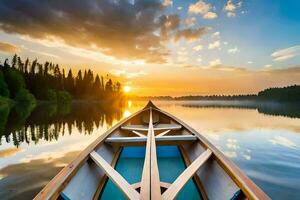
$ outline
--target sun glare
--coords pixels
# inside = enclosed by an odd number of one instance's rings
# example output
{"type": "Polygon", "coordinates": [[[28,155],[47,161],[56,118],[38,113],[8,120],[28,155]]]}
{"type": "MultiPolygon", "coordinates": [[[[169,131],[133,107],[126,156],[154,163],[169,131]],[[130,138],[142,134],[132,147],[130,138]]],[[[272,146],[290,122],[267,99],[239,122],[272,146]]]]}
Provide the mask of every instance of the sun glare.
{"type": "Polygon", "coordinates": [[[125,93],[129,93],[131,91],[131,87],[129,86],[124,86],[124,91],[125,93]]]}

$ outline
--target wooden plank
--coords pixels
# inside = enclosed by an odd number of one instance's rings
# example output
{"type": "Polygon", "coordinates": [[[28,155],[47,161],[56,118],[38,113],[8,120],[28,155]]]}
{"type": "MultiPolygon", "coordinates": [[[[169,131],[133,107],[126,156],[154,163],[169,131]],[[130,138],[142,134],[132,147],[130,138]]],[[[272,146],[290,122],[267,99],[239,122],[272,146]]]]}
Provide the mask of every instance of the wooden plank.
{"type": "Polygon", "coordinates": [[[146,138],[147,137],[143,134],[137,131],[133,131],[135,130],[131,131],[136,135],[140,137],[146,138]]]}
{"type": "Polygon", "coordinates": [[[150,200],[151,198],[151,158],[151,140],[150,125],[152,125],[152,121],[151,112],[150,113],[148,131],[146,145],[145,157],[141,181],[140,198],[143,200],[150,200]]]}
{"type": "Polygon", "coordinates": [[[150,122],[149,131],[151,135],[151,175],[151,199],[158,200],[162,199],[160,185],[160,180],[158,166],[157,160],[155,136],[153,127],[152,118],[152,109],[150,109],[150,122]]]}
{"type": "MultiPolygon", "coordinates": [[[[168,186],[169,188],[171,184],[166,182],[160,182],[160,187],[162,188],[166,188],[167,190],[168,186]]],[[[131,185],[135,190],[140,188],[141,186],[141,182],[137,182],[139,183],[135,183],[131,185]]]]}
{"type": "Polygon", "coordinates": [[[149,125],[147,138],[146,149],[145,158],[142,176],[141,185],[141,199],[147,199],[145,200],[156,199],[161,199],[161,195],[160,184],[159,174],[157,162],[156,150],[155,137],[153,128],[152,117],[152,110],[150,107],[150,112],[149,125]]]}
{"type": "Polygon", "coordinates": [[[97,153],[94,151],[90,153],[90,156],[94,161],[107,175],[115,184],[118,188],[122,190],[123,192],[127,197],[127,198],[137,200],[139,199],[139,193],[133,189],[129,183],[112,167],[97,153]]]}
{"type": "MultiPolygon", "coordinates": [[[[197,139],[197,137],[193,135],[175,135],[171,136],[163,136],[161,137],[157,136],[155,137],[155,141],[159,142],[160,141],[196,141],[197,139]]],[[[139,142],[145,142],[147,141],[147,137],[110,137],[106,139],[105,142],[110,143],[127,143],[134,142],[132,143],[139,142]]]]}
{"type": "Polygon", "coordinates": [[[156,142],[157,141],[195,141],[199,139],[196,136],[192,135],[171,135],[173,136],[169,136],[155,137],[156,142]]]}
{"type": "MultiPolygon", "coordinates": [[[[154,131],[163,130],[179,130],[183,127],[181,125],[177,124],[158,124],[153,127],[154,131]]],[[[148,131],[148,126],[142,125],[128,125],[124,126],[121,126],[122,131],[123,130],[134,131],[148,131]]]]}
{"type": "Polygon", "coordinates": [[[171,131],[172,130],[167,130],[155,136],[157,137],[161,137],[165,135],[171,131]]]}
{"type": "Polygon", "coordinates": [[[196,159],[193,162],[193,163],[184,170],[180,175],[171,185],[163,194],[163,199],[166,200],[171,200],[175,199],[178,194],[188,181],[197,171],[202,165],[204,163],[205,163],[212,154],[212,151],[208,149],[196,159]]]}
{"type": "MultiPolygon", "coordinates": [[[[93,197],[93,200],[98,200],[102,190],[103,189],[108,178],[107,174],[106,176],[105,174],[101,179],[99,183],[98,187],[93,197]]],[[[122,149],[123,148],[119,148],[119,149],[116,154],[115,154],[111,163],[111,166],[114,168],[117,163],[118,160],[120,156],[122,149]]]]}
{"type": "MultiPolygon", "coordinates": [[[[195,173],[194,177],[193,177],[197,186],[200,191],[201,195],[203,199],[204,200],[208,200],[208,196],[205,189],[203,184],[200,178],[197,174],[199,172],[195,173]]],[[[179,148],[182,156],[187,167],[191,164],[191,161],[189,157],[188,153],[182,145],[179,145],[179,148]]]]}

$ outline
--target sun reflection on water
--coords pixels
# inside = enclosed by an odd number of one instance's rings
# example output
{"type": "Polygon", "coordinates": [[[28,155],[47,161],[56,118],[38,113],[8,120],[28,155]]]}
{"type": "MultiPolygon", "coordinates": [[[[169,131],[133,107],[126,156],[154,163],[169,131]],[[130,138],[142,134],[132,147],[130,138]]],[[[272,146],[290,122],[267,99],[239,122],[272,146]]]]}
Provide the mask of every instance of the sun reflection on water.
{"type": "Polygon", "coordinates": [[[128,117],[132,114],[131,113],[129,110],[125,110],[123,114],[123,117],[127,118],[128,117]]]}

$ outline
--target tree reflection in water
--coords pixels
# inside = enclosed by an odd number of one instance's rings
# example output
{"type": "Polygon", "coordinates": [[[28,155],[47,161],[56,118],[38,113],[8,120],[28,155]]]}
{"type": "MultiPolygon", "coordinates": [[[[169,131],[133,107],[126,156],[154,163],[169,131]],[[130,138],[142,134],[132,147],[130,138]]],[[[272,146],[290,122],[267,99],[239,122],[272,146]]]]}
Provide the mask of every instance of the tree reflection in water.
{"type": "Polygon", "coordinates": [[[34,110],[25,108],[21,109],[16,106],[9,111],[5,108],[0,109],[1,122],[0,125],[0,141],[3,136],[8,144],[12,140],[15,146],[18,146],[22,143],[37,143],[41,140],[47,141],[58,140],[60,136],[67,134],[72,134],[72,130],[75,126],[81,134],[91,134],[95,128],[99,128],[105,125],[112,126],[114,120],[121,120],[125,106],[121,105],[115,106],[99,103],[81,102],[79,103],[74,103],[71,105],[66,105],[44,104],[37,106],[34,110]]]}

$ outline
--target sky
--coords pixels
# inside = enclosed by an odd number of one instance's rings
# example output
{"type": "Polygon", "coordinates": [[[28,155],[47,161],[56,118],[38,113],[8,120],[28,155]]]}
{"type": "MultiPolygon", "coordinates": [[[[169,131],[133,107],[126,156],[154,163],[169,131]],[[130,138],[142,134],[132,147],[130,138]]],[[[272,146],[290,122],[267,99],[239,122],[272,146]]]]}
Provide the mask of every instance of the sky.
{"type": "Polygon", "coordinates": [[[10,57],[16,53],[23,58],[37,59],[41,62],[51,61],[59,64],[65,68],[75,70],[89,68],[105,76],[120,80],[123,84],[130,87],[133,95],[148,96],[168,95],[173,96],[189,95],[242,94],[255,93],[269,87],[278,87],[295,84],[300,84],[300,1],[294,0],[175,0],[70,0],[66,1],[54,0],[2,0],[0,6],[0,60],[3,64],[5,58],[10,57]]]}

